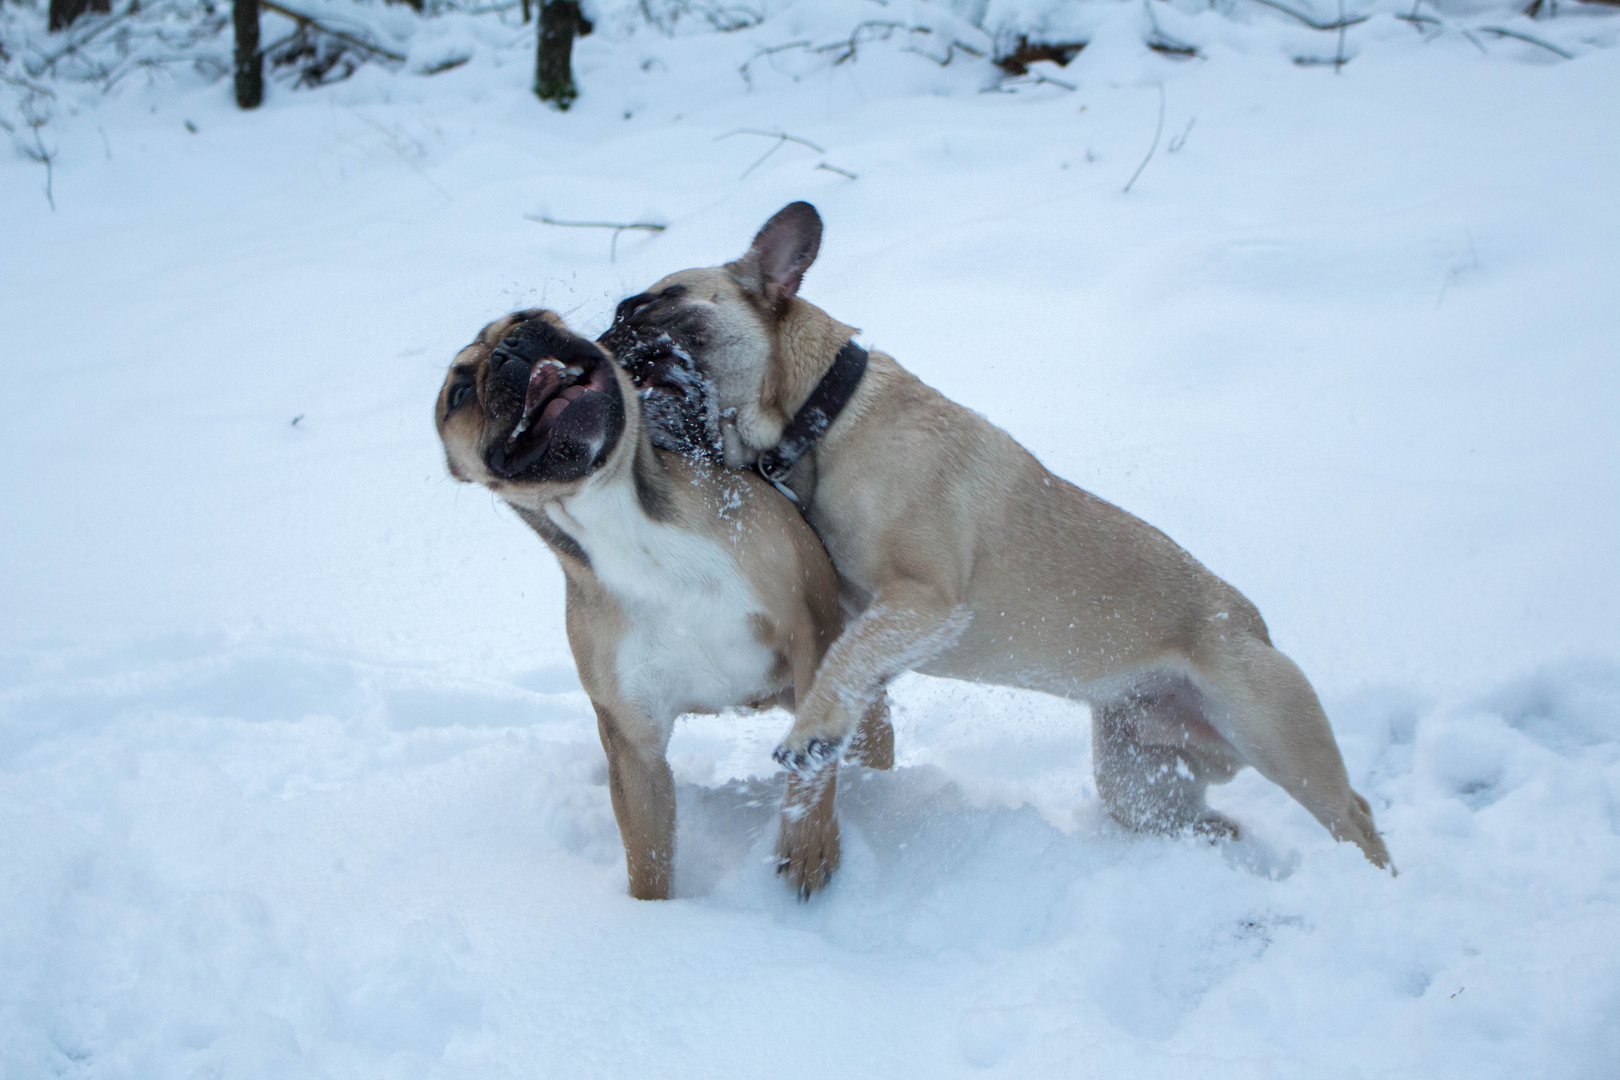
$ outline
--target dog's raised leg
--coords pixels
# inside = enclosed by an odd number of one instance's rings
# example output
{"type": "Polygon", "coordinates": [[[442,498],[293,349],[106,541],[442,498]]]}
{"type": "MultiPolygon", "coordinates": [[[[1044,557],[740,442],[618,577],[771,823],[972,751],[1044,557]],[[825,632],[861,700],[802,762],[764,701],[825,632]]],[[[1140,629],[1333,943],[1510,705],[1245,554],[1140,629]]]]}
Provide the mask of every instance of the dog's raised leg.
{"type": "Polygon", "coordinates": [[[1343,760],[1316,693],[1295,663],[1263,641],[1252,638],[1238,641],[1217,665],[1205,666],[1201,676],[1210,683],[1211,719],[1241,755],[1268,779],[1282,787],[1338,839],[1355,842],[1374,865],[1395,871],[1365,799],[1351,789],[1343,760]]]}
{"type": "Polygon", "coordinates": [[[809,691],[798,706],[795,724],[773,755],[786,768],[802,773],[814,772],[836,761],[861,719],[881,700],[887,683],[903,672],[921,666],[953,646],[967,628],[970,616],[966,608],[949,603],[937,588],[902,579],[883,586],[864,613],[848,625],[826,653],[809,691]]]}
{"type": "Polygon", "coordinates": [[[631,717],[617,715],[606,706],[593,700],[602,744],[608,760],[610,796],[625,849],[631,895],[639,900],[668,899],[672,892],[676,807],[672,774],[665,756],[669,734],[648,718],[637,724],[631,717]]]}

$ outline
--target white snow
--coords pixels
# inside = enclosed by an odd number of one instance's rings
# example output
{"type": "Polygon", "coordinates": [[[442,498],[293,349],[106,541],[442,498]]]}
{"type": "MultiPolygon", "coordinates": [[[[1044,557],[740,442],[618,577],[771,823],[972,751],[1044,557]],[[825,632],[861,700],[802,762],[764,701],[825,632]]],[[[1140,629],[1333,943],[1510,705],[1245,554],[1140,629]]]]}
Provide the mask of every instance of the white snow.
{"type": "Polygon", "coordinates": [[[1620,60],[1615,12],[1567,1],[1535,21],[1506,4],[1445,2],[1421,34],[1382,1],[1347,36],[1343,70],[1290,63],[1338,44],[1262,6],[798,2],[735,34],[687,16],[666,37],[628,5],[600,10],[575,55],[582,96],[561,116],[529,95],[532,31],[511,11],[421,19],[399,8],[354,9],[412,61],[312,91],[275,83],[255,114],[183,66],[134,71],[110,92],[61,78],[40,136],[55,150],[50,211],[43,167],[18,153],[0,163],[0,799],[0,1075],[98,1077],[1614,1077],[1620,1060],[1620,304],[1620,60]],[[630,901],[593,718],[565,649],[561,573],[531,533],[484,492],[448,480],[429,414],[447,360],[492,316],[540,303],[599,333],[617,300],[673,270],[735,257],[769,213],[796,197],[817,203],[828,231],[803,293],[949,394],[1006,427],[1057,472],[1154,522],[1251,597],[1322,693],[1357,788],[1369,798],[1402,874],[1382,876],[1251,771],[1212,796],[1251,836],[1234,847],[1124,835],[1098,811],[1085,710],[1047,698],[906,676],[893,688],[899,768],[846,774],[841,876],[811,904],[796,903],[770,871],[782,716],[683,720],[671,748],[681,807],[677,901],[630,901]],[[988,48],[1001,18],[1069,18],[1094,44],[1074,60],[987,93],[998,72],[942,39],[988,48]],[[942,28],[860,40],[855,58],[768,45],[832,42],[871,18],[942,28]],[[1180,63],[1140,48],[1149,18],[1204,56],[1180,63]],[[668,225],[617,236],[535,223],[524,215],[668,225]],[[1164,135],[1129,194],[1120,193],[1152,142],[1163,85],[1164,135]],[[1482,32],[1518,28],[1576,55],[1482,32]],[[428,79],[412,72],[461,54],[471,61],[428,79]]]}

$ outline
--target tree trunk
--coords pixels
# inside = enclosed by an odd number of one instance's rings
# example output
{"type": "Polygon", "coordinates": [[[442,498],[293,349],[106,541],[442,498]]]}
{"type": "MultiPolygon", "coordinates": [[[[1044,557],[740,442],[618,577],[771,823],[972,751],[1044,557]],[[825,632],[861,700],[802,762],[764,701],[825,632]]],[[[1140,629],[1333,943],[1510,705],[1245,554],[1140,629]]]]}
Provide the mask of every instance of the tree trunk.
{"type": "Polygon", "coordinates": [[[259,0],[233,0],[233,19],[235,34],[235,96],[239,108],[246,110],[258,107],[263,101],[263,59],[260,49],[260,21],[259,0]]]}
{"type": "MultiPolygon", "coordinates": [[[[49,0],[48,29],[53,32],[65,30],[81,15],[91,8],[91,0],[49,0]]],[[[103,4],[100,10],[105,11],[109,10],[106,0],[102,0],[103,4]]]]}
{"type": "Polygon", "coordinates": [[[553,102],[559,110],[566,111],[578,95],[571,71],[571,53],[575,36],[589,35],[593,26],[582,14],[578,0],[544,0],[540,8],[539,29],[534,90],[540,100],[553,102]]]}

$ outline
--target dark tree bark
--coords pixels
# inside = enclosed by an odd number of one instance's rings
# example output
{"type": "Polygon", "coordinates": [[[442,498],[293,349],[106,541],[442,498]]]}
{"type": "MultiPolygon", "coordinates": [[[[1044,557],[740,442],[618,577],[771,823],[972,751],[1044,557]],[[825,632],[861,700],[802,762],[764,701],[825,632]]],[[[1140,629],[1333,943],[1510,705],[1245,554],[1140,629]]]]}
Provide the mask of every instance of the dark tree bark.
{"type": "Polygon", "coordinates": [[[110,0],[50,0],[48,29],[53,32],[67,29],[78,17],[86,12],[106,13],[110,12],[110,0]]]}
{"type": "Polygon", "coordinates": [[[233,19],[235,34],[235,96],[239,108],[246,110],[258,107],[263,101],[263,58],[260,48],[260,0],[233,0],[233,19]]]}
{"type": "Polygon", "coordinates": [[[540,8],[539,29],[534,90],[540,100],[553,102],[559,110],[566,111],[578,95],[571,70],[571,54],[575,36],[586,36],[592,31],[592,24],[583,16],[578,0],[544,0],[540,8]]]}

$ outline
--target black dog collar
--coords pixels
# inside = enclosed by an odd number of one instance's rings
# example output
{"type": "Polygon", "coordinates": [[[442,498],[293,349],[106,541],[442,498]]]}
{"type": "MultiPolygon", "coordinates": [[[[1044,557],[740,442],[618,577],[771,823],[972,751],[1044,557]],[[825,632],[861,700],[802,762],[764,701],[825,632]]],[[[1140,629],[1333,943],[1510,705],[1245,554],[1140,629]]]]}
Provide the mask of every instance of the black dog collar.
{"type": "Polygon", "coordinates": [[[833,363],[787,426],[776,446],[762,453],[755,464],[758,472],[797,504],[801,501],[786,485],[786,481],[794,466],[834,422],[853,395],[867,367],[868,352],[850,340],[840,349],[833,363]]]}

